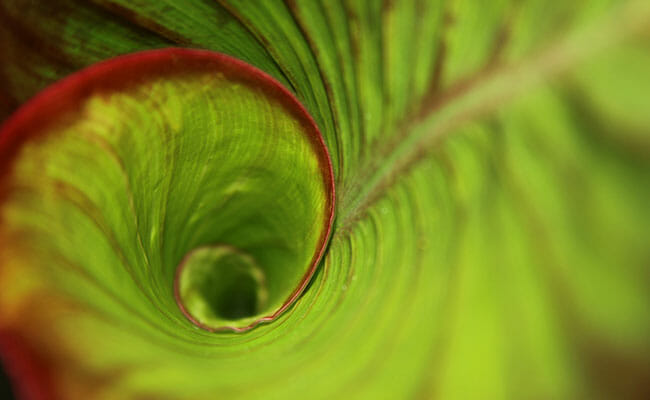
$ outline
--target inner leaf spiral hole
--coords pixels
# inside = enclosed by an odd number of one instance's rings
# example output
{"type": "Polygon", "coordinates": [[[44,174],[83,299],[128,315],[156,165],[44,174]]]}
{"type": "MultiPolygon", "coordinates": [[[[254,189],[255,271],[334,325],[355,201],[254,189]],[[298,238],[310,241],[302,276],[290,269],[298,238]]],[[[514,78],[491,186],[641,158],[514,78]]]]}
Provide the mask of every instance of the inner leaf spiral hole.
{"type": "Polygon", "coordinates": [[[235,320],[252,316],[258,313],[266,307],[268,299],[268,291],[266,283],[266,278],[263,271],[251,256],[231,246],[225,245],[215,245],[195,249],[189,252],[180,267],[178,280],[179,284],[177,298],[179,305],[189,318],[202,325],[211,326],[217,325],[222,321],[235,320]]]}

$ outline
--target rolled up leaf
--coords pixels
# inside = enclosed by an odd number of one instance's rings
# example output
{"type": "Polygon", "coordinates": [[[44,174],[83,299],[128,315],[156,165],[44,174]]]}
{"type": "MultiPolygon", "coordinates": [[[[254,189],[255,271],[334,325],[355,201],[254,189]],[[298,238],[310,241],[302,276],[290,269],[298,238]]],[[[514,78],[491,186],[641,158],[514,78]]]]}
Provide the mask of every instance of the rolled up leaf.
{"type": "Polygon", "coordinates": [[[112,88],[110,97],[91,91],[81,112],[42,114],[77,128],[29,136],[6,149],[0,227],[0,354],[29,397],[121,399],[299,398],[590,399],[647,399],[650,378],[649,183],[650,177],[648,100],[650,7],[646,1],[370,1],[177,1],[65,0],[60,16],[48,22],[46,8],[15,0],[2,6],[12,23],[0,25],[1,40],[23,58],[4,62],[0,77],[12,108],[43,85],[99,60],[138,49],[173,44],[219,50],[266,71],[286,88],[267,91],[268,77],[253,84],[181,67],[163,79],[137,68],[118,68],[108,73],[121,79],[94,79],[98,86],[112,88]],[[314,271],[333,193],[311,119],[318,125],[331,158],[336,186],[336,220],[320,265],[314,271]],[[307,115],[287,93],[292,91],[312,117],[307,115]],[[141,86],[120,83],[131,75],[141,86]],[[282,137],[304,140],[298,143],[279,141],[282,137]]]}

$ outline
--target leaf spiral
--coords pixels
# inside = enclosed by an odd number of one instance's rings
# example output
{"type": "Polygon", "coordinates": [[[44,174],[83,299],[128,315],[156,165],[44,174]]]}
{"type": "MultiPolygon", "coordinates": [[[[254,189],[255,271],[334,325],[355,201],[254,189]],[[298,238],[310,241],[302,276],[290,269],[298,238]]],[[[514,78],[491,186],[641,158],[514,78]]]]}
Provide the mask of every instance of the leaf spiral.
{"type": "MultiPolygon", "coordinates": [[[[252,115],[268,115],[260,129],[275,132],[292,124],[307,139],[318,126],[331,159],[332,180],[317,161],[322,146],[304,143],[272,152],[282,161],[285,153],[299,160],[308,148],[307,171],[288,162],[280,168],[258,167],[283,173],[275,179],[258,179],[271,191],[289,184],[284,175],[319,188],[294,192],[265,211],[280,233],[282,244],[266,242],[273,250],[311,242],[293,261],[279,264],[298,267],[286,276],[259,260],[282,260],[283,256],[261,257],[248,239],[263,231],[259,218],[242,219],[234,209],[224,214],[254,229],[192,242],[192,218],[201,208],[165,214],[176,221],[165,242],[177,240],[157,261],[167,260],[162,275],[111,276],[112,266],[97,268],[103,275],[94,279],[116,293],[109,297],[73,268],[106,259],[116,246],[106,242],[101,255],[54,233],[75,231],[77,243],[92,242],[72,211],[51,212],[59,218],[42,243],[56,243],[79,261],[60,269],[60,280],[44,274],[60,261],[41,245],[25,250],[14,244],[19,240],[37,241],[32,231],[0,244],[0,352],[32,397],[123,399],[290,398],[600,399],[647,398],[650,375],[650,293],[648,289],[650,172],[648,107],[650,8],[645,1],[582,0],[577,2],[523,0],[480,2],[465,0],[370,0],[254,2],[227,1],[63,0],[53,4],[14,0],[0,5],[0,42],[13,59],[0,64],[0,111],[7,115],[48,83],[101,60],[140,50],[173,46],[205,48],[227,54],[268,73],[309,111],[278,112],[266,93],[256,94],[237,111],[243,124],[262,121],[252,115]],[[318,233],[326,232],[331,181],[336,181],[336,219],[320,264],[300,297],[272,322],[241,332],[269,314],[250,315],[256,309],[281,309],[303,284],[321,249],[318,233]],[[235,282],[234,301],[223,303],[223,282],[235,282]],[[305,196],[320,205],[300,210],[305,196]],[[206,293],[204,282],[219,290],[206,293]],[[271,288],[287,279],[287,287],[271,288]]],[[[123,164],[137,173],[131,183],[134,201],[117,207],[92,178],[99,171],[123,187],[123,174],[107,167],[110,161],[85,157],[74,145],[61,143],[39,155],[60,163],[24,162],[22,186],[36,186],[52,168],[66,168],[95,190],[111,220],[127,225],[135,213],[139,229],[102,229],[147,234],[123,238],[148,254],[161,203],[152,202],[149,188],[176,188],[179,198],[202,191],[193,171],[172,182],[168,176],[140,179],[174,168],[164,157],[166,142],[125,139],[123,156],[136,151],[147,156],[147,166],[132,158],[123,164]]],[[[71,115],[90,129],[105,129],[108,120],[122,121],[146,137],[149,127],[220,127],[221,121],[194,111],[241,99],[230,85],[226,96],[190,98],[213,90],[219,76],[190,77],[181,75],[159,81],[163,88],[137,93],[115,91],[127,106],[119,112],[71,115]],[[186,112],[183,122],[157,108],[167,102],[186,112]],[[156,112],[136,112],[149,101],[156,112]]],[[[15,207],[41,207],[63,191],[81,211],[91,203],[67,187],[14,201],[15,207]]],[[[3,204],[2,215],[35,227],[47,214],[9,212],[3,204]]],[[[28,153],[11,150],[2,156],[37,160],[37,146],[49,149],[49,141],[35,141],[28,153]]],[[[193,145],[203,166],[217,146],[201,142],[193,145]]],[[[249,149],[238,156],[227,152],[233,163],[248,163],[249,149]]],[[[216,191],[214,201],[228,196],[216,191]]],[[[135,251],[123,259],[138,259],[135,251]]]]}

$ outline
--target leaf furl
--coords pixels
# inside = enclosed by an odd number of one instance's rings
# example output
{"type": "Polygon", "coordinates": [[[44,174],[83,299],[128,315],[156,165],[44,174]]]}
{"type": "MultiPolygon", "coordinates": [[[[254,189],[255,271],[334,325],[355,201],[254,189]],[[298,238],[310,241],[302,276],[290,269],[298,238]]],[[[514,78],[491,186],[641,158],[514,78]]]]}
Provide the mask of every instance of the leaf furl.
{"type": "MultiPolygon", "coordinates": [[[[121,276],[115,267],[102,268],[101,284],[118,295],[108,296],[83,273],[83,267],[119,249],[127,260],[147,255],[157,211],[169,206],[149,207],[148,192],[173,188],[188,195],[199,187],[195,179],[171,181],[162,171],[175,171],[176,166],[154,156],[168,151],[165,140],[156,146],[134,146],[129,134],[116,146],[148,159],[111,152],[104,138],[80,152],[55,135],[22,147],[19,158],[26,160],[16,187],[13,203],[3,196],[0,253],[0,330],[22,338],[31,357],[38,357],[56,396],[67,398],[292,398],[304,396],[321,398],[646,398],[650,376],[650,292],[648,288],[650,175],[648,101],[650,74],[650,8],[645,1],[377,1],[241,2],[190,0],[180,6],[175,1],[67,0],[56,6],[32,6],[26,1],[10,1],[1,6],[0,44],[14,57],[0,63],[4,115],[46,84],[82,67],[122,53],[173,44],[221,51],[258,67],[292,90],[318,124],[332,158],[337,188],[337,219],[320,268],[303,296],[276,321],[241,334],[198,331],[177,311],[169,280],[152,274],[121,276]],[[74,237],[86,228],[57,211],[58,226],[38,213],[15,213],[9,205],[41,207],[65,197],[77,209],[106,222],[94,237],[74,237]],[[93,209],[87,199],[98,170],[106,175],[109,189],[123,184],[110,162],[132,173],[132,212],[112,205],[108,195],[93,209]],[[78,261],[60,264],[57,252],[46,257],[21,251],[20,242],[41,250],[63,240],[78,261]],[[134,213],[142,244],[122,245],[105,238],[125,232],[134,213]],[[39,180],[55,177],[63,171],[75,171],[80,180],[45,191],[39,180]],[[8,219],[52,230],[41,236],[24,229],[8,233],[8,219]],[[85,242],[104,243],[102,255],[88,253],[85,242]],[[38,147],[56,149],[56,155],[38,153],[38,147]],[[49,8],[58,10],[56,18],[46,19],[49,8]],[[160,179],[143,179],[147,173],[160,174],[160,179]],[[42,279],[45,272],[60,277],[56,280],[42,279]]],[[[175,103],[178,84],[188,93],[203,90],[196,85],[170,80],[171,92],[145,92],[154,104],[175,103]]],[[[189,207],[187,214],[165,211],[178,221],[167,228],[172,240],[198,211],[189,207]]],[[[190,133],[172,117],[154,113],[149,116],[168,132],[190,133]]],[[[134,110],[120,99],[120,117],[147,133],[134,110]]],[[[218,146],[177,147],[177,151],[206,156],[218,146]]],[[[103,128],[97,119],[88,119],[86,130],[103,128]]],[[[211,120],[210,112],[187,121],[211,120]]],[[[215,107],[230,96],[207,101],[215,107]]],[[[169,261],[167,279],[179,260],[169,261]]],[[[186,252],[168,250],[178,258],[186,252]]],[[[198,219],[210,224],[209,214],[198,219]]]]}

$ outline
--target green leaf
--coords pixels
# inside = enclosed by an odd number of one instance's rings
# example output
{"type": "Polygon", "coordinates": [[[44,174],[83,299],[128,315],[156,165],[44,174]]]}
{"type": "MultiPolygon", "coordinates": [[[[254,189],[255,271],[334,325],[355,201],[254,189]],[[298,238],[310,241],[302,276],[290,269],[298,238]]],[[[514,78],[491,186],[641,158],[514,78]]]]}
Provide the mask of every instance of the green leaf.
{"type": "MultiPolygon", "coordinates": [[[[5,114],[48,83],[99,60],[139,49],[176,45],[221,51],[265,71],[299,99],[320,129],[331,158],[337,195],[336,218],[321,264],[314,270],[328,228],[332,197],[325,150],[314,140],[316,130],[300,106],[270,78],[240,82],[240,66],[224,76],[206,66],[197,73],[180,61],[151,74],[113,62],[115,80],[87,71],[72,76],[106,89],[82,91],[84,101],[69,112],[38,112],[38,97],[10,118],[0,134],[3,168],[0,213],[0,344],[16,380],[64,398],[294,398],[595,399],[647,398],[650,375],[650,118],[650,5],[644,0],[516,1],[425,0],[261,1],[174,1],[67,0],[56,6],[15,0],[1,6],[0,41],[13,57],[0,63],[5,114]],[[247,329],[269,314],[278,318],[242,332],[209,332],[224,327],[247,329]],[[66,125],[10,133],[17,128],[52,121],[66,125]]],[[[52,107],[70,102],[50,96],[52,107]]],[[[42,94],[66,92],[54,86],[42,94]]]]}

